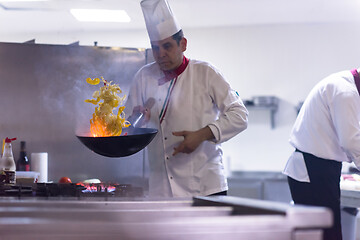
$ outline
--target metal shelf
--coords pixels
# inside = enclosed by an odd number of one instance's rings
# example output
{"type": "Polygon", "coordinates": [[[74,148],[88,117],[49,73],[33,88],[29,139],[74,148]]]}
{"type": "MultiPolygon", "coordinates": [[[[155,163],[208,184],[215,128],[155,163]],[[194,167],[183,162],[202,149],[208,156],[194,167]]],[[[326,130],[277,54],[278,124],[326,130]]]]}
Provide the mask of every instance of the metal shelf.
{"type": "Polygon", "coordinates": [[[267,103],[259,102],[259,99],[266,98],[264,97],[254,97],[253,100],[245,100],[244,103],[247,109],[252,110],[265,110],[270,111],[270,119],[271,129],[274,129],[275,127],[275,115],[278,109],[278,98],[274,96],[266,97],[269,100],[270,98],[269,103],[267,103]]]}

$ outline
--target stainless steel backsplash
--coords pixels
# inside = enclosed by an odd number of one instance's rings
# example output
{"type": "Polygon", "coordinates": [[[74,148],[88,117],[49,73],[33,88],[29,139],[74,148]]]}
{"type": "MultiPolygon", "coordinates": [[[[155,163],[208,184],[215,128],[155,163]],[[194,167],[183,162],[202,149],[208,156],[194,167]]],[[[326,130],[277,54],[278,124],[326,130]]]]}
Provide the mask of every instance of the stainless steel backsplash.
{"type": "Polygon", "coordinates": [[[49,152],[49,168],[48,172],[49,180],[56,182],[63,176],[68,176],[75,182],[90,178],[98,178],[105,182],[125,182],[137,185],[146,182],[146,163],[143,156],[143,151],[125,158],[108,158],[92,152],[83,145],[76,137],[76,132],[88,129],[91,115],[95,107],[83,101],[92,97],[92,93],[100,87],[86,84],[85,78],[90,77],[103,77],[107,80],[118,84],[126,95],[133,77],[137,70],[147,62],[147,53],[146,49],[96,47],[86,46],[7,43],[0,43],[0,138],[11,137],[17,137],[17,141],[13,142],[13,148],[15,160],[19,157],[20,141],[27,141],[27,152],[29,159],[32,152],[49,152]]]}

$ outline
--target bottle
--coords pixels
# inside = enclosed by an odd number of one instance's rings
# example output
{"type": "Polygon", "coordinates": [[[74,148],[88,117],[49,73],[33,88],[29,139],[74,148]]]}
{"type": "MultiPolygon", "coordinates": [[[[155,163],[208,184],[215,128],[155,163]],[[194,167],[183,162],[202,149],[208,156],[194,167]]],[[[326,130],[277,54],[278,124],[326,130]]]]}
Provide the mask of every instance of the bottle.
{"type": "Polygon", "coordinates": [[[20,144],[21,145],[20,150],[20,155],[17,161],[16,170],[19,171],[30,171],[30,162],[27,156],[26,149],[26,143],[25,141],[21,141],[20,144]]]}
{"type": "Polygon", "coordinates": [[[15,160],[14,162],[12,147],[11,142],[17,139],[15,138],[11,138],[13,139],[6,138],[5,141],[4,149],[2,157],[0,163],[0,179],[2,183],[9,184],[15,184],[16,182],[16,169],[15,160]]]}

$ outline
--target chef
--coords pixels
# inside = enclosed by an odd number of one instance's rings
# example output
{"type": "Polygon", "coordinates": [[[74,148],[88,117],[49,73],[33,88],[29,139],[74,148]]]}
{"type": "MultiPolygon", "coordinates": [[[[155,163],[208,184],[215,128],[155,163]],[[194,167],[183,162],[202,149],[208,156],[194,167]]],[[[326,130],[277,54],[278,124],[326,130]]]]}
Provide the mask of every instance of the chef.
{"type": "Polygon", "coordinates": [[[300,204],[329,207],[333,212],[334,218],[334,227],[324,230],[324,239],[329,240],[342,240],[340,212],[340,182],[342,162],[354,162],[358,168],[360,164],[360,98],[359,93],[360,85],[359,70],[355,69],[351,71],[344,71],[330,75],[321,81],[315,86],[307,97],[301,109],[293,127],[290,137],[290,144],[296,149],[290,157],[283,172],[288,176],[288,181],[292,197],[296,204],[300,204]]]}
{"type": "Polygon", "coordinates": [[[227,194],[228,186],[223,164],[221,143],[230,139],[247,128],[247,120],[248,112],[237,92],[233,90],[218,69],[206,62],[185,58],[184,53],[187,47],[187,40],[166,0],[143,0],[141,4],[155,62],[142,67],[136,74],[127,100],[126,109],[135,112],[140,111],[146,115],[146,127],[156,128],[160,131],[148,147],[149,170],[149,195],[160,197],[178,197],[201,196],[216,194],[227,194]],[[152,98],[156,101],[150,109],[145,103],[152,98]]]}

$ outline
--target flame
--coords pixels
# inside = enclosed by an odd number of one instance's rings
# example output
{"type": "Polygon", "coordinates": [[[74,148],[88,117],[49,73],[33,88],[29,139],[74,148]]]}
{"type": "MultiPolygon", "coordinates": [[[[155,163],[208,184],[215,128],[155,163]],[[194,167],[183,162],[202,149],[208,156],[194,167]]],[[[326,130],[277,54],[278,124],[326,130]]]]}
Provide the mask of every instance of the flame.
{"type": "Polygon", "coordinates": [[[115,186],[111,184],[101,183],[93,184],[95,183],[90,184],[80,182],[76,184],[82,186],[86,189],[82,190],[83,193],[106,192],[104,191],[111,192],[117,191],[115,186]]]}
{"type": "Polygon", "coordinates": [[[110,136],[113,134],[106,134],[106,126],[99,121],[97,120],[92,119],[90,122],[90,131],[93,137],[101,137],[110,136]]]}

